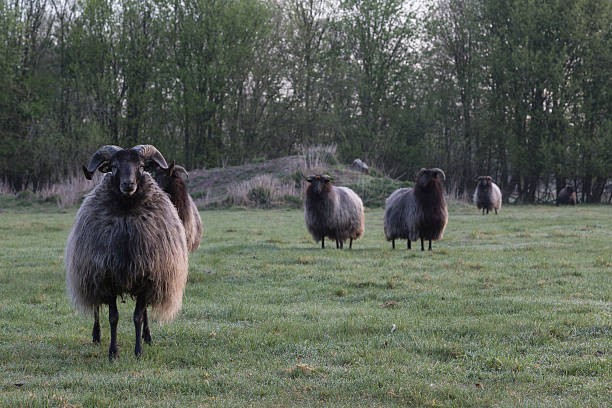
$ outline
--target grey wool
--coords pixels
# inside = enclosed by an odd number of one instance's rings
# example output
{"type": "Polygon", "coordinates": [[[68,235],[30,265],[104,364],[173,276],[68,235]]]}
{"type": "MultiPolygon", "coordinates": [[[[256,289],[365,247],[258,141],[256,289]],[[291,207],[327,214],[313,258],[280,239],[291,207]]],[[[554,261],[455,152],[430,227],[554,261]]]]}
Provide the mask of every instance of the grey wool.
{"type": "Polygon", "coordinates": [[[488,214],[490,210],[494,210],[496,215],[502,204],[502,196],[501,191],[497,185],[493,182],[491,176],[478,176],[477,185],[473,196],[473,200],[478,209],[482,209],[484,214],[488,214]]]}
{"type": "Polygon", "coordinates": [[[83,313],[91,313],[96,307],[126,293],[132,296],[145,295],[146,303],[152,307],[153,315],[162,321],[170,321],[181,308],[188,268],[188,255],[184,228],[170,199],[157,185],[150,175],[145,173],[139,188],[143,197],[138,206],[131,208],[122,208],[121,202],[116,200],[110,174],[106,174],[98,185],[86,197],[77,214],[75,223],[68,239],[65,254],[67,292],[74,306],[83,313]]]}
{"type": "Polygon", "coordinates": [[[407,239],[407,247],[411,248],[410,241],[421,239],[421,249],[424,250],[423,241],[429,240],[429,249],[431,249],[431,242],[442,238],[448,219],[448,213],[443,191],[438,176],[444,177],[443,171],[437,168],[421,169],[417,175],[417,180],[414,188],[402,188],[395,191],[387,198],[385,207],[384,222],[384,231],[387,240],[392,242],[395,249],[395,239],[407,239]]]}
{"type": "Polygon", "coordinates": [[[331,184],[331,178],[327,175],[311,175],[306,179],[310,184],[306,191],[304,210],[305,223],[308,231],[316,242],[321,241],[323,249],[325,245],[325,237],[335,240],[337,248],[342,248],[345,241],[350,240],[349,248],[352,248],[352,241],[361,237],[364,232],[364,210],[362,201],[354,191],[346,187],[336,187],[331,184]]]}

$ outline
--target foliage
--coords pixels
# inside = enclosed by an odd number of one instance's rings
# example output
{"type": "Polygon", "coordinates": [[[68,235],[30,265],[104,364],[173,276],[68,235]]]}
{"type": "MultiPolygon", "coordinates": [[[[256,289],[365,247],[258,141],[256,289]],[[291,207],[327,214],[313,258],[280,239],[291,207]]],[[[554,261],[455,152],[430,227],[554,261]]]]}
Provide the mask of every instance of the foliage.
{"type": "MultiPolygon", "coordinates": [[[[338,146],[328,160],[349,163],[359,156],[392,177],[407,179],[421,167],[440,167],[447,171],[447,190],[463,197],[473,191],[475,175],[492,175],[507,198],[513,193],[520,202],[536,202],[571,181],[583,202],[601,202],[612,171],[612,105],[609,98],[612,91],[612,2],[592,0],[560,0],[541,3],[530,0],[430,0],[424,3],[401,0],[187,0],[183,2],[96,0],[24,0],[0,3],[0,161],[0,179],[12,190],[41,190],[75,173],[101,143],[125,146],[152,142],[169,158],[189,168],[222,167],[290,155],[313,146],[338,146]]],[[[318,168],[315,161],[305,167],[318,168]]]]}

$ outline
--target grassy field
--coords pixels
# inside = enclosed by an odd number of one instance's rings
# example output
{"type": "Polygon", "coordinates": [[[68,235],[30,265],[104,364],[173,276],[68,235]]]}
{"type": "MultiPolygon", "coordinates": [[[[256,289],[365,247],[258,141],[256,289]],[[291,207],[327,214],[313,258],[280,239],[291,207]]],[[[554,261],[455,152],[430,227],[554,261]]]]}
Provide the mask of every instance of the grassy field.
{"type": "Polygon", "coordinates": [[[503,207],[499,216],[481,217],[475,208],[453,204],[445,238],[430,252],[406,251],[403,240],[394,252],[383,238],[381,209],[366,212],[366,236],[354,244],[354,250],[321,249],[308,238],[300,210],[202,211],[206,234],[199,250],[190,258],[190,274],[181,315],[170,324],[152,323],[153,346],[144,346],[144,356],[138,361],[133,355],[132,299],[120,305],[119,358],[111,364],[106,356],[109,339],[107,308],[103,308],[102,345],[91,345],[91,319],[77,315],[65,296],[63,248],[76,211],[61,213],[44,207],[26,210],[10,209],[0,214],[0,406],[103,406],[132,407],[155,406],[454,406],[568,406],[612,407],[612,206],[580,206],[569,208],[522,206],[503,207]]]}

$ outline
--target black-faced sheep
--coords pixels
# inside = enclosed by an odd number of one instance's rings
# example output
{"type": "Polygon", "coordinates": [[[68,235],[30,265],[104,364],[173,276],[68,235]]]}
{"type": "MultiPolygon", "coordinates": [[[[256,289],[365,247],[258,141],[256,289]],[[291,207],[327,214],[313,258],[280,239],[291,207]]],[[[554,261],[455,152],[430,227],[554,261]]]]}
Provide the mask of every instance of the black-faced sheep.
{"type": "Polygon", "coordinates": [[[337,187],[332,185],[330,175],[309,175],[306,180],[310,184],[306,190],[305,205],[305,221],[307,229],[316,242],[321,241],[321,247],[325,248],[325,237],[336,240],[336,248],[342,248],[345,241],[350,238],[349,248],[352,248],[352,241],[362,236],[364,232],[364,212],[362,200],[350,189],[346,187],[337,187]]]}
{"type": "Polygon", "coordinates": [[[492,182],[492,178],[489,176],[479,176],[477,180],[477,185],[474,193],[473,200],[478,209],[482,209],[484,215],[486,209],[486,214],[488,214],[490,210],[495,210],[495,214],[497,215],[498,211],[501,207],[502,203],[502,195],[498,186],[492,182]]]}
{"type": "Polygon", "coordinates": [[[424,250],[424,240],[429,240],[429,250],[432,250],[431,241],[441,239],[448,220],[447,207],[442,186],[438,176],[445,180],[444,172],[436,167],[429,169],[421,169],[416,175],[416,184],[414,188],[402,188],[395,191],[387,198],[384,219],[384,228],[386,239],[392,241],[392,247],[395,248],[395,239],[407,239],[407,248],[411,249],[411,241],[421,240],[421,250],[424,250]]]}
{"type": "Polygon", "coordinates": [[[67,242],[65,257],[67,292],[72,302],[80,312],[93,312],[96,319],[92,336],[95,343],[100,341],[98,309],[101,304],[108,304],[111,335],[109,358],[114,358],[117,353],[116,337],[118,318],[116,298],[125,294],[136,298],[136,305],[133,317],[136,337],[134,352],[137,356],[142,353],[141,336],[149,343],[150,337],[146,321],[146,308],[150,305],[155,316],[164,322],[172,319],[180,309],[188,272],[188,253],[184,229],[175,207],[153,179],[144,169],[144,163],[152,159],[161,167],[167,167],[164,157],[151,145],[140,145],[127,150],[111,145],[101,147],[93,156],[88,166],[82,170],[89,179],[96,170],[107,173],[96,187],[86,197],[77,214],[75,222],[67,242]]]}
{"type": "Polygon", "coordinates": [[[197,250],[200,244],[202,233],[202,221],[198,210],[193,200],[189,194],[187,185],[181,177],[181,174],[188,178],[188,172],[182,167],[173,163],[166,169],[155,165],[154,176],[156,181],[163,191],[169,195],[170,199],[177,209],[179,217],[183,223],[185,230],[188,248],[190,252],[197,250]]]}
{"type": "Polygon", "coordinates": [[[562,189],[561,189],[557,197],[556,202],[556,206],[563,205],[575,205],[577,201],[576,196],[573,186],[567,185],[562,189]]]}

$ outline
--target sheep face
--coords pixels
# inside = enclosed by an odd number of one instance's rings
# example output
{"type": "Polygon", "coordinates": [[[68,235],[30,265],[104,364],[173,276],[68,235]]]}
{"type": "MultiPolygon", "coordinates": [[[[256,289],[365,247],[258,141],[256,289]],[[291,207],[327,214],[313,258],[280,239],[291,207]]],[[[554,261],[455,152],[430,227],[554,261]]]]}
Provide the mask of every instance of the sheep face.
{"type": "Polygon", "coordinates": [[[483,190],[483,191],[487,191],[491,189],[492,183],[492,178],[489,176],[480,176],[477,183],[479,188],[483,190]]]}
{"type": "Polygon", "coordinates": [[[426,190],[432,188],[435,182],[439,181],[439,176],[441,175],[444,181],[445,176],[443,171],[437,168],[426,169],[422,168],[417,175],[416,182],[419,187],[426,190]]]}
{"type": "Polygon", "coordinates": [[[141,181],[144,171],[144,161],[136,151],[130,149],[117,152],[111,159],[109,164],[112,176],[112,182],[116,189],[125,197],[130,197],[135,194],[141,181]]]}
{"type": "Polygon", "coordinates": [[[154,162],[160,167],[164,169],[168,169],[168,165],[159,151],[153,145],[138,145],[130,149],[123,149],[120,147],[112,145],[107,145],[100,148],[92,157],[88,166],[83,166],[83,170],[86,178],[91,180],[93,173],[97,170],[104,173],[111,172],[111,183],[117,192],[124,198],[133,196],[137,191],[143,177],[145,162],[150,161],[154,162]]]}
{"type": "Polygon", "coordinates": [[[319,195],[325,192],[327,193],[331,191],[331,177],[327,175],[311,175],[306,178],[306,181],[311,184],[308,189],[309,192],[319,195]]]}

